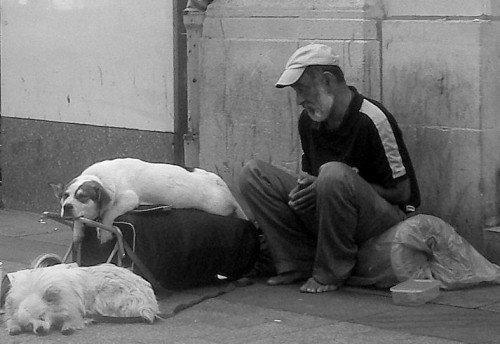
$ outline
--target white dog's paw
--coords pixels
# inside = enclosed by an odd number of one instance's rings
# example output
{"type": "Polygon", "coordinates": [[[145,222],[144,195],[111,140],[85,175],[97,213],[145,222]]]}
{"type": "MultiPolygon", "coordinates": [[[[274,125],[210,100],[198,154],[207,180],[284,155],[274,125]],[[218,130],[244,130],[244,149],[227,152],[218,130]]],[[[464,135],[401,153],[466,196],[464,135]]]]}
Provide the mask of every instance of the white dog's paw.
{"type": "Polygon", "coordinates": [[[97,321],[92,318],[84,318],[84,325],[87,326],[91,325],[97,323],[95,322],[97,321]]]}
{"type": "Polygon", "coordinates": [[[62,334],[65,335],[70,335],[74,333],[75,331],[75,329],[73,328],[62,328],[61,331],[62,334]]]}
{"type": "Polygon", "coordinates": [[[86,323],[85,319],[80,316],[82,315],[78,314],[78,313],[76,309],[72,310],[70,310],[70,313],[74,313],[69,316],[69,317],[62,325],[61,329],[61,333],[64,335],[69,335],[73,334],[76,330],[80,330],[84,328],[86,324],[86,323]]]}
{"type": "Polygon", "coordinates": [[[97,235],[100,242],[102,244],[109,242],[113,237],[113,234],[105,230],[98,229],[97,231],[97,235]]]}
{"type": "Polygon", "coordinates": [[[11,336],[20,334],[22,331],[21,327],[18,325],[8,325],[7,327],[7,331],[10,336],[11,334],[11,336]]]}
{"type": "Polygon", "coordinates": [[[159,312],[156,312],[152,309],[148,308],[144,308],[140,310],[140,315],[144,321],[145,322],[151,324],[153,324],[157,316],[157,313],[159,312]]]}

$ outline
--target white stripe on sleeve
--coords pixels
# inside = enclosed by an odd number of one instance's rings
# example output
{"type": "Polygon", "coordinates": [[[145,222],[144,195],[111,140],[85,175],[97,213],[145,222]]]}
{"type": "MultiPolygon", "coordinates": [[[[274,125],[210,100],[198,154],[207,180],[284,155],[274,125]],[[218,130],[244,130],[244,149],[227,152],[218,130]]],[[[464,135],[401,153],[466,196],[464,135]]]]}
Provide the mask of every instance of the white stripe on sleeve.
{"type": "Polygon", "coordinates": [[[393,178],[397,178],[406,174],[406,170],[404,166],[397,142],[393,131],[388,119],[382,110],[374,104],[364,98],[360,111],[368,116],[374,123],[377,129],[384,148],[385,154],[392,172],[393,178]]]}

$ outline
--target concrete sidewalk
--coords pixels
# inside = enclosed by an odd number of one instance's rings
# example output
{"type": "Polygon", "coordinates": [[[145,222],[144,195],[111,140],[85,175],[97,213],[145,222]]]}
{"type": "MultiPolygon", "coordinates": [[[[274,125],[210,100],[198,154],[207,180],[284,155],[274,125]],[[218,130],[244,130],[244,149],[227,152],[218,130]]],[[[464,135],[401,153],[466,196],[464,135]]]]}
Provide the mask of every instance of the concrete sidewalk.
{"type": "MultiPolygon", "coordinates": [[[[500,286],[485,286],[462,291],[444,292],[431,303],[416,307],[406,307],[393,305],[389,292],[371,289],[345,287],[338,291],[317,295],[302,294],[298,292],[299,285],[272,287],[265,285],[264,281],[258,280],[253,285],[241,287],[218,297],[206,300],[167,319],[158,321],[154,325],[136,324],[115,324],[103,323],[92,325],[70,336],[63,336],[55,331],[43,337],[27,334],[11,337],[4,330],[0,331],[0,343],[200,343],[363,343],[416,343],[474,343],[491,344],[500,342],[500,286]]],[[[0,210],[0,258],[7,272],[27,267],[31,260],[42,253],[56,253],[63,256],[71,239],[70,228],[51,221],[39,223],[40,214],[6,210],[0,210]]],[[[202,296],[221,290],[224,286],[213,286],[179,292],[160,301],[162,313],[169,313],[176,305],[198,299],[202,296]]]]}

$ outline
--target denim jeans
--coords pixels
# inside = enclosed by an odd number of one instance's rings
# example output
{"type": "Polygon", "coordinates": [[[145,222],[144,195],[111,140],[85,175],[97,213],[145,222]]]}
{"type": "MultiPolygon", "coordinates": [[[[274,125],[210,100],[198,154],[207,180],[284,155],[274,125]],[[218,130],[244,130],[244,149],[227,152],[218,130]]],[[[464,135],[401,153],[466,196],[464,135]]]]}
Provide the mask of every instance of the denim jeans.
{"type": "Polygon", "coordinates": [[[323,284],[342,285],[350,275],[356,263],[358,245],[369,239],[382,233],[405,218],[405,213],[398,207],[391,204],[377,194],[375,190],[349,166],[338,162],[330,162],[321,167],[316,183],[316,208],[306,213],[297,213],[288,206],[289,193],[297,184],[297,178],[281,169],[260,160],[251,160],[245,166],[240,176],[240,191],[251,209],[257,222],[268,242],[276,269],[279,274],[294,271],[309,273],[319,282],[323,284]]]}

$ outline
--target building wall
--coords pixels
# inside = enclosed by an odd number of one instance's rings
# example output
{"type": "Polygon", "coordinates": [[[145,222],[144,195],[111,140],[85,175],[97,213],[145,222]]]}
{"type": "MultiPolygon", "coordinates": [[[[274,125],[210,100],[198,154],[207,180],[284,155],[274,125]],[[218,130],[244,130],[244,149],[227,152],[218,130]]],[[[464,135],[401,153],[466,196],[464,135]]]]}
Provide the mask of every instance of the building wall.
{"type": "Polygon", "coordinates": [[[423,201],[422,212],[439,216],[454,225],[458,231],[474,244],[479,245],[484,218],[497,213],[499,204],[498,177],[500,166],[499,139],[499,122],[498,71],[500,64],[498,15],[499,1],[474,0],[468,1],[352,0],[336,1],[318,0],[310,2],[292,0],[285,3],[260,0],[216,0],[208,6],[203,24],[198,71],[200,114],[200,163],[202,167],[217,170],[235,190],[240,169],[250,158],[257,157],[293,171],[299,171],[298,159],[301,153],[296,128],[298,113],[293,90],[273,88],[288,57],[297,47],[312,42],[321,42],[331,45],[340,56],[347,80],[366,96],[381,100],[398,119],[414,162],[422,191],[423,201]]]}
{"type": "Polygon", "coordinates": [[[497,77],[500,71],[500,42],[497,38],[500,34],[499,17],[500,1],[428,1],[418,2],[393,0],[386,4],[387,16],[382,22],[383,102],[396,113],[406,132],[407,140],[411,140],[412,151],[424,197],[423,212],[438,215],[457,227],[461,234],[478,246],[481,241],[481,230],[486,219],[498,213],[500,199],[498,173],[500,169],[500,114],[499,81],[497,77]]]}
{"type": "Polygon", "coordinates": [[[2,115],[9,117],[36,119],[58,122],[84,124],[155,131],[173,132],[174,124],[174,34],[172,2],[160,0],[150,1],[147,5],[133,0],[112,0],[92,1],[70,0],[44,1],[4,0],[2,6],[2,115]]]}
{"type": "Polygon", "coordinates": [[[134,157],[157,162],[183,163],[182,136],[186,129],[186,80],[185,37],[181,16],[188,0],[172,1],[156,0],[145,2],[126,0],[101,0],[97,1],[65,0],[38,1],[4,0],[2,6],[1,140],[2,146],[0,165],[2,172],[2,185],[0,195],[5,207],[32,211],[55,210],[58,204],[46,182],[68,182],[86,167],[99,160],[121,157],[134,157]]]}
{"type": "Polygon", "coordinates": [[[295,49],[314,40],[331,45],[340,57],[341,65],[346,70],[346,77],[362,92],[371,97],[380,98],[381,87],[378,32],[378,21],[372,19],[371,9],[365,10],[362,1],[316,1],[312,3],[301,1],[287,1],[286,5],[278,2],[254,1],[227,1],[213,1],[208,8],[203,26],[200,72],[201,123],[200,128],[200,162],[202,166],[215,168],[233,185],[244,162],[255,156],[296,172],[299,168],[297,162],[301,154],[296,128],[298,110],[293,92],[290,88],[281,90],[274,87],[288,57],[295,49]]]}
{"type": "Polygon", "coordinates": [[[86,167],[97,161],[113,158],[124,157],[133,157],[155,162],[174,162],[173,145],[174,139],[172,134],[131,129],[115,128],[35,120],[4,117],[2,121],[3,139],[2,161],[3,171],[3,200],[7,208],[14,209],[28,210],[33,212],[52,211],[58,210],[58,202],[48,184],[49,182],[66,183],[78,175],[86,167]]]}

